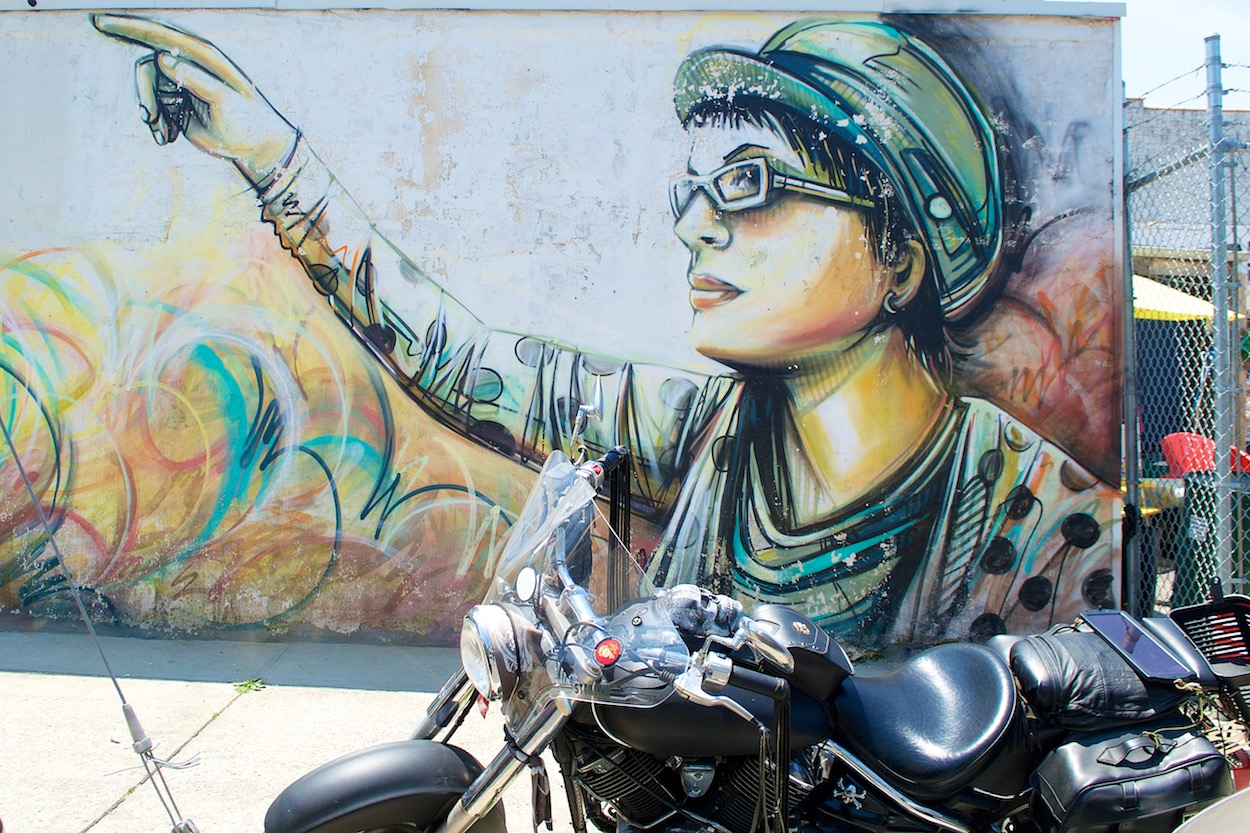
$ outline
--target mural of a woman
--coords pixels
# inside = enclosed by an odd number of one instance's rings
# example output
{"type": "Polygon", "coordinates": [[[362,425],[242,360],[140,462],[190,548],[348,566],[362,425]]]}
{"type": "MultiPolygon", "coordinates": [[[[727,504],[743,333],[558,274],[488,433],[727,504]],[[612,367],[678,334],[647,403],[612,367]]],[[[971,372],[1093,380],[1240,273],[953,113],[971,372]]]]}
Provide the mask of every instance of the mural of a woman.
{"type": "Polygon", "coordinates": [[[744,599],[795,604],[835,634],[861,641],[924,641],[1036,629],[1090,607],[1115,604],[1118,494],[1057,447],[990,402],[960,395],[948,385],[956,327],[975,316],[994,288],[1004,244],[1003,172],[995,133],[972,93],[940,56],[916,38],[882,22],[806,20],[779,31],[760,51],[720,48],[692,53],[678,70],[673,101],[690,141],[688,172],[671,185],[676,234],[687,249],[694,347],[729,370],[708,378],[593,356],[557,344],[489,329],[375,232],[295,129],[210,42],[141,17],[97,16],[98,30],[155,51],[139,63],[139,95],[146,121],[160,144],[185,135],[197,148],[232,161],[261,198],[263,216],[343,321],[415,400],[444,423],[521,460],[536,460],[567,441],[569,422],[593,387],[604,392],[607,416],[586,436],[592,448],[624,442],[634,451],[643,505],[663,527],[649,566],[663,583],[698,582],[744,599]]]}
{"type": "Polygon", "coordinates": [[[742,392],[711,433],[717,445],[698,461],[659,552],[658,573],[684,582],[733,575],[720,586],[740,595],[799,606],[836,631],[854,621],[858,636],[936,636],[948,634],[989,633],[1056,608],[1056,594],[1077,594],[1058,583],[1066,560],[1082,606],[1111,603],[1107,555],[1114,495],[1068,457],[984,400],[958,399],[946,385],[952,355],[947,329],[974,312],[993,279],[1003,244],[1003,185],[994,133],[973,97],[939,56],[915,39],[880,23],[799,23],[777,33],[760,51],[710,49],[686,59],[675,82],[677,114],[694,139],[690,175],[673,185],[677,233],[691,253],[689,273],[695,346],[744,374],[742,392]],[[1055,543],[1077,537],[1080,555],[1055,543]],[[1067,526],[1060,537],[1042,532],[1056,523],[1067,526]]]}

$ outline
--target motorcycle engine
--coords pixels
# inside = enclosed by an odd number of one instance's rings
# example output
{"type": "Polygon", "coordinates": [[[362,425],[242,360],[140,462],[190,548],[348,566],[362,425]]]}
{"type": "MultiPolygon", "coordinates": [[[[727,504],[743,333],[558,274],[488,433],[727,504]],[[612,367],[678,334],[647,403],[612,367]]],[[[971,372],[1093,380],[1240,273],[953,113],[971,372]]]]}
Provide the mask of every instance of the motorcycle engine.
{"type": "MultiPolygon", "coordinates": [[[[553,747],[553,753],[575,789],[579,791],[588,820],[605,833],[619,833],[621,821],[635,830],[645,830],[664,822],[667,829],[681,829],[683,820],[689,821],[691,830],[706,828],[698,819],[709,819],[735,833],[752,833],[758,822],[761,779],[758,757],[750,756],[692,760],[673,758],[667,760],[617,744],[594,728],[569,724],[553,747]]],[[[791,767],[790,810],[807,797],[814,786],[814,774],[798,757],[791,767]]]]}
{"type": "Polygon", "coordinates": [[[566,786],[573,786],[579,792],[588,820],[605,833],[616,833],[619,819],[634,828],[645,829],[671,816],[683,799],[679,776],[660,759],[615,743],[592,729],[583,729],[570,724],[561,732],[551,748],[566,778],[566,786]]]}

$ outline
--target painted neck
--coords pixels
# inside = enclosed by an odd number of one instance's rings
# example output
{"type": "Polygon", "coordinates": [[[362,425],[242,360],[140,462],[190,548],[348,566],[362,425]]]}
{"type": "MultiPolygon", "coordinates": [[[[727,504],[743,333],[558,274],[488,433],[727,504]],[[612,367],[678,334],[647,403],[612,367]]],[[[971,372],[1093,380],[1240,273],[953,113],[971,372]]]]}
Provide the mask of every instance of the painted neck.
{"type": "Polygon", "coordinates": [[[788,377],[799,443],[828,495],[839,502],[863,495],[911,461],[953,407],[952,397],[907,346],[904,334],[895,327],[864,337],[837,355],[788,377]]]}

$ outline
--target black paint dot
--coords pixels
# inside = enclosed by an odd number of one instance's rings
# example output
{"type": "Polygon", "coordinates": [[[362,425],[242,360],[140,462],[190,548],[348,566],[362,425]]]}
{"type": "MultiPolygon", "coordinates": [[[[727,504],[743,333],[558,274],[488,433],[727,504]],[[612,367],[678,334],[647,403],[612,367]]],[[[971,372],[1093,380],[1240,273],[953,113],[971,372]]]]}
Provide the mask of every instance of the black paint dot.
{"type": "Polygon", "coordinates": [[[568,421],[569,426],[574,424],[578,413],[584,403],[575,397],[562,396],[557,398],[556,403],[556,413],[568,421]]]}
{"type": "Polygon", "coordinates": [[[697,387],[687,379],[672,378],[667,380],[661,385],[660,392],[661,398],[667,407],[674,411],[683,413],[689,410],[697,395],[697,387]]]}
{"type": "Polygon", "coordinates": [[[1034,612],[1042,610],[1048,605],[1053,595],[1053,584],[1050,579],[1044,576],[1034,576],[1024,582],[1018,594],[1019,602],[1027,609],[1034,612]]]}
{"type": "Polygon", "coordinates": [[[620,372],[621,368],[620,362],[599,357],[594,357],[583,355],[580,358],[582,367],[589,373],[595,376],[610,376],[620,372]]]}
{"type": "Polygon", "coordinates": [[[498,450],[509,457],[516,451],[516,441],[509,430],[501,424],[493,421],[482,421],[474,425],[471,429],[471,435],[489,446],[498,450]]]}
{"type": "Polygon", "coordinates": [[[1098,483],[1097,478],[1085,469],[1068,460],[1063,463],[1060,469],[1060,481],[1067,488],[1075,492],[1081,492],[1093,487],[1098,483]]]}
{"type": "Polygon", "coordinates": [[[1007,629],[1004,620],[994,613],[985,613],[975,619],[970,626],[969,635],[972,641],[983,642],[996,635],[1006,633],[1007,629]]]}
{"type": "Polygon", "coordinates": [[[1004,466],[1004,455],[1000,449],[995,448],[985,452],[981,457],[978,463],[978,476],[987,484],[995,483],[1002,474],[1004,466]]]}
{"type": "Polygon", "coordinates": [[[1061,533],[1066,542],[1080,549],[1086,549],[1094,545],[1098,540],[1100,532],[1098,521],[1089,514],[1079,513],[1068,516],[1061,524],[1061,533]]]}
{"type": "Polygon", "coordinates": [[[395,330],[386,324],[376,322],[368,325],[364,328],[364,334],[382,353],[389,353],[393,351],[397,342],[397,335],[395,330]]]}
{"type": "Polygon", "coordinates": [[[1018,486],[1009,493],[1005,510],[1008,518],[1014,520],[1021,520],[1029,514],[1035,502],[1035,498],[1032,492],[1025,486],[1018,486]]]}
{"type": "Polygon", "coordinates": [[[440,351],[444,349],[447,343],[447,330],[444,322],[436,320],[427,327],[426,338],[426,343],[431,351],[440,351]]]}
{"type": "Polygon", "coordinates": [[[534,368],[540,366],[545,354],[544,346],[538,340],[530,338],[523,338],[518,340],[514,348],[514,353],[523,366],[534,368]]]}
{"type": "Polygon", "coordinates": [[[1113,575],[1109,569],[1103,568],[1094,571],[1083,580],[1082,587],[1082,595],[1085,601],[1093,607],[1099,609],[1106,609],[1115,607],[1114,595],[1112,591],[1113,583],[1113,575]]]}
{"type": "Polygon", "coordinates": [[[321,264],[314,264],[309,267],[310,276],[315,289],[324,296],[333,296],[339,288],[339,276],[337,270],[332,266],[321,264]]]}
{"type": "Polygon", "coordinates": [[[1016,550],[1013,543],[1009,540],[1001,536],[993,539],[987,547],[981,559],[981,567],[985,572],[996,575],[1000,575],[1007,572],[1014,566],[1016,558],[1016,550]]]}

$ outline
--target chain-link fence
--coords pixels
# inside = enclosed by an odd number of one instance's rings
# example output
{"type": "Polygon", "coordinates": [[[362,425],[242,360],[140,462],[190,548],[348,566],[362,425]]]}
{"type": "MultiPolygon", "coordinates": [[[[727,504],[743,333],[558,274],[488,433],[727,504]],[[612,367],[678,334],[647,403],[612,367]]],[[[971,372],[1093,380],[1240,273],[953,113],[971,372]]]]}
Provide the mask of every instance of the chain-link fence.
{"type": "MultiPolygon", "coordinates": [[[[1245,592],[1250,569],[1250,456],[1247,452],[1246,384],[1250,345],[1244,313],[1250,227],[1250,154],[1243,152],[1250,133],[1250,112],[1223,112],[1219,93],[1209,96],[1207,109],[1149,109],[1139,99],[1126,102],[1126,197],[1133,280],[1129,405],[1135,412],[1136,434],[1126,442],[1126,500],[1140,509],[1141,521],[1127,563],[1129,608],[1142,616],[1207,599],[1215,580],[1228,592],[1245,592]]],[[[1207,43],[1209,88],[1221,90],[1218,41],[1207,43]]]]}

